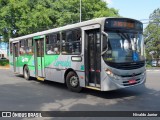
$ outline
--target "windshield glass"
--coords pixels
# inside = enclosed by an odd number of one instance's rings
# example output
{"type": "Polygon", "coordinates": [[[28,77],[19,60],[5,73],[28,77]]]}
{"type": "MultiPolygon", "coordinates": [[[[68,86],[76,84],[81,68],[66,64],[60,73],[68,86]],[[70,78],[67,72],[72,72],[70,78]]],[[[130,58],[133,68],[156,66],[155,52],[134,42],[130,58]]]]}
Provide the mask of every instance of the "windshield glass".
{"type": "Polygon", "coordinates": [[[108,35],[108,44],[107,42],[107,38],[105,37],[104,36],[103,43],[103,51],[107,50],[106,51],[103,55],[104,61],[109,62],[115,62],[119,63],[128,62],[132,62],[143,61],[144,59],[144,55],[143,46],[144,48],[143,42],[142,33],[124,32],[106,32],[108,35]]]}

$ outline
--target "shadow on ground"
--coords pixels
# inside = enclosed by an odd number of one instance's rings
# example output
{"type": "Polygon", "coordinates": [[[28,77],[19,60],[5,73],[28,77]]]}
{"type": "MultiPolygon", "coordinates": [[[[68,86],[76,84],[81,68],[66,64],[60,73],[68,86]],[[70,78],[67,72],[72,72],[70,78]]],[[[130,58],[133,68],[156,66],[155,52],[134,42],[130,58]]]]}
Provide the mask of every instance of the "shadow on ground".
{"type": "Polygon", "coordinates": [[[22,78],[23,77],[19,75],[15,77],[25,82],[18,83],[14,84],[14,83],[2,85],[0,85],[0,109],[3,110],[58,110],[66,110],[68,111],[73,110],[92,111],[103,110],[107,111],[124,110],[160,110],[159,97],[160,99],[160,92],[152,89],[149,89],[143,86],[137,86],[135,87],[106,92],[96,91],[88,89],[84,89],[81,93],[75,93],[68,91],[68,90],[64,84],[62,84],[54,82],[47,81],[43,82],[38,81],[34,78],[33,77],[31,81],[27,81],[22,78]]]}

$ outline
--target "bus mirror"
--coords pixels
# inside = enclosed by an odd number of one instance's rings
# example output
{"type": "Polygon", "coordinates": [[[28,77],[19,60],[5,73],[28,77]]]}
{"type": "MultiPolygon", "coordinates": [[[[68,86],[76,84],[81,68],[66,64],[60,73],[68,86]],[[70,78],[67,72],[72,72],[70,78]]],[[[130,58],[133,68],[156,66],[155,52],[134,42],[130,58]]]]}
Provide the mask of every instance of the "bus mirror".
{"type": "Polygon", "coordinates": [[[108,34],[106,32],[102,31],[102,35],[103,33],[108,39],[108,34]]]}
{"type": "Polygon", "coordinates": [[[102,55],[107,52],[108,48],[108,34],[106,32],[102,31],[103,36],[104,34],[103,39],[103,52],[100,54],[102,55]]]}

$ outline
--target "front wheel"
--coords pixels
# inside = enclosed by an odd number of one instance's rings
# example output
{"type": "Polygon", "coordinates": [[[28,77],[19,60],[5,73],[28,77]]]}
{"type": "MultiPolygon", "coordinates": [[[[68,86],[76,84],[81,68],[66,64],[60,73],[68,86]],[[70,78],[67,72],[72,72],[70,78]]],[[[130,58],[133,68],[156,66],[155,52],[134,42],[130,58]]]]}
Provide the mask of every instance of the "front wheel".
{"type": "Polygon", "coordinates": [[[26,80],[29,80],[30,78],[30,74],[29,70],[27,66],[25,66],[23,71],[23,75],[26,80]]]}
{"type": "Polygon", "coordinates": [[[80,88],[79,79],[75,72],[71,71],[67,74],[66,80],[66,84],[69,90],[73,91],[74,92],[79,92],[83,89],[82,88],[81,86],[80,88]]]}

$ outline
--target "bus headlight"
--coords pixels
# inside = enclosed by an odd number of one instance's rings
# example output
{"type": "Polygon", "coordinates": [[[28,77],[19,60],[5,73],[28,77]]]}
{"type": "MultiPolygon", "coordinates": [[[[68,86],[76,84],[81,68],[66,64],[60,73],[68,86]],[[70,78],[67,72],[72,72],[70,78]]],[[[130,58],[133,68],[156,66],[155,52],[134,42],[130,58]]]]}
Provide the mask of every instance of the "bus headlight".
{"type": "Polygon", "coordinates": [[[121,79],[121,77],[117,75],[114,74],[111,70],[107,69],[105,70],[108,76],[109,74],[109,77],[113,77],[112,78],[117,80],[121,79]]]}
{"type": "Polygon", "coordinates": [[[145,76],[146,74],[146,72],[144,72],[143,71],[142,76],[145,76]]]}

